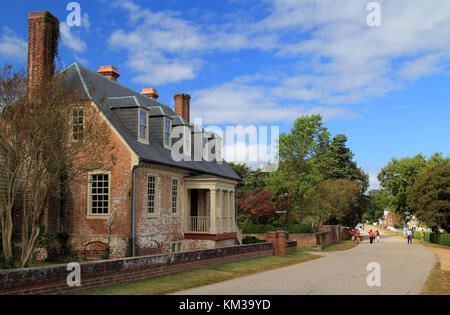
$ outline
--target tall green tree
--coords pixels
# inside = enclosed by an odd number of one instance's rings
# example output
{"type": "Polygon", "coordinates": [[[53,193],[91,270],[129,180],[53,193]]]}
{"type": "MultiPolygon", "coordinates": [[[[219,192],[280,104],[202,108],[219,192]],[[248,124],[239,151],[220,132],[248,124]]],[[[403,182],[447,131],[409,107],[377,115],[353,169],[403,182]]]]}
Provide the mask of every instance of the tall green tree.
{"type": "Polygon", "coordinates": [[[439,227],[445,229],[446,231],[450,231],[450,164],[441,164],[443,165],[436,164],[430,167],[423,173],[418,178],[413,185],[408,195],[408,201],[410,209],[413,209],[416,216],[421,222],[431,227],[439,227]]]}
{"type": "Polygon", "coordinates": [[[394,158],[384,167],[378,175],[378,178],[382,187],[386,190],[390,197],[390,205],[393,210],[406,221],[406,219],[415,213],[418,209],[412,203],[408,202],[408,195],[412,194],[411,190],[415,182],[421,175],[429,169],[435,166],[440,166],[449,164],[450,160],[448,157],[444,158],[441,153],[436,153],[427,160],[425,156],[419,154],[412,158],[404,158],[399,160],[394,158]]]}
{"type": "Polygon", "coordinates": [[[270,174],[268,181],[268,185],[270,189],[275,196],[280,196],[285,188],[290,191],[289,198],[293,203],[295,212],[299,215],[305,207],[304,195],[312,192],[315,186],[324,178],[324,174],[320,170],[320,158],[325,157],[324,153],[327,151],[330,141],[330,134],[325,126],[323,126],[321,115],[313,115],[311,116],[301,116],[295,121],[290,133],[280,135],[279,140],[279,150],[280,164],[277,172],[270,174]]]}
{"type": "Polygon", "coordinates": [[[347,137],[342,134],[338,134],[333,139],[330,144],[328,149],[325,154],[325,157],[321,159],[323,162],[323,172],[327,179],[343,179],[353,181],[358,181],[360,185],[360,190],[363,195],[367,191],[369,184],[368,176],[362,169],[358,167],[356,162],[353,160],[354,156],[353,152],[347,147],[347,137]]]}
{"type": "Polygon", "coordinates": [[[391,197],[391,206],[394,211],[405,219],[408,213],[411,214],[413,211],[407,202],[407,198],[409,191],[416,180],[427,165],[426,158],[420,154],[412,158],[404,158],[399,160],[394,158],[384,167],[378,175],[378,180],[380,181],[380,185],[388,192],[391,197]]]}
{"type": "Polygon", "coordinates": [[[310,194],[308,197],[309,201],[308,205],[310,206],[312,211],[311,214],[323,220],[319,223],[338,224],[353,226],[359,221],[359,212],[354,210],[358,205],[358,201],[360,188],[358,182],[342,179],[327,179],[315,186],[314,194],[310,194]]]}
{"type": "Polygon", "coordinates": [[[242,180],[238,187],[238,194],[240,198],[247,195],[256,194],[266,188],[268,174],[263,172],[259,169],[253,171],[249,166],[244,163],[240,164],[228,163],[233,169],[241,178],[242,180]]]}
{"type": "Polygon", "coordinates": [[[368,220],[372,222],[382,218],[384,215],[384,210],[388,207],[389,203],[389,198],[388,193],[384,190],[379,189],[375,189],[368,192],[367,205],[364,211],[362,219],[363,221],[368,220]]]}

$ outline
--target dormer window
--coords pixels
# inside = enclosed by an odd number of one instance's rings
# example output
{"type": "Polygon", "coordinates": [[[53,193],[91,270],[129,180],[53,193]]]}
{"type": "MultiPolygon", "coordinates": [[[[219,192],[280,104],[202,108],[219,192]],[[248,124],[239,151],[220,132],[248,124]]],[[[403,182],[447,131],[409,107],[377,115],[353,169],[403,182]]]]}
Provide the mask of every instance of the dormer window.
{"type": "Polygon", "coordinates": [[[171,147],[171,139],[172,123],[170,119],[166,118],[164,118],[164,147],[168,149],[172,148],[171,147]]]}
{"type": "Polygon", "coordinates": [[[148,131],[149,120],[148,115],[146,111],[142,109],[140,109],[139,112],[139,127],[138,125],[139,131],[138,133],[139,141],[144,143],[148,143],[149,132],[148,131]]]}

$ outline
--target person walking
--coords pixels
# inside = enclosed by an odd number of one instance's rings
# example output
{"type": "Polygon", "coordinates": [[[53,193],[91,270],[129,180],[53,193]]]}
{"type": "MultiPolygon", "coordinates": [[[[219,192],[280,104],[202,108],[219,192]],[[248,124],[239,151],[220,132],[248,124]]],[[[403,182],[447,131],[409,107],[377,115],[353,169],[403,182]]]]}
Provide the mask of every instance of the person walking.
{"type": "Polygon", "coordinates": [[[373,244],[374,234],[371,229],[369,232],[370,243],[373,244]]]}
{"type": "Polygon", "coordinates": [[[360,236],[360,232],[358,229],[357,234],[357,243],[360,243],[361,241],[360,236]]]}
{"type": "Polygon", "coordinates": [[[380,234],[378,230],[377,229],[376,234],[375,232],[377,242],[381,241],[380,240],[380,234]]]}
{"type": "Polygon", "coordinates": [[[407,233],[408,244],[412,244],[412,232],[410,228],[407,233]]]}
{"type": "Polygon", "coordinates": [[[352,244],[354,244],[356,240],[355,239],[355,231],[356,230],[352,229],[351,234],[352,244]]]}

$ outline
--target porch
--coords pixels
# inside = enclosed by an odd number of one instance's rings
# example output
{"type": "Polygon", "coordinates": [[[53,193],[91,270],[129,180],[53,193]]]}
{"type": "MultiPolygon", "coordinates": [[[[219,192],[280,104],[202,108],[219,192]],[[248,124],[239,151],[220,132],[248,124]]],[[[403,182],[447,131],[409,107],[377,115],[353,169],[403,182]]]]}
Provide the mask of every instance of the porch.
{"type": "Polygon", "coordinates": [[[234,238],[237,231],[235,207],[235,187],[236,183],[228,180],[215,178],[207,178],[187,177],[185,180],[185,237],[195,239],[212,239],[217,240],[225,237],[234,238]]]}

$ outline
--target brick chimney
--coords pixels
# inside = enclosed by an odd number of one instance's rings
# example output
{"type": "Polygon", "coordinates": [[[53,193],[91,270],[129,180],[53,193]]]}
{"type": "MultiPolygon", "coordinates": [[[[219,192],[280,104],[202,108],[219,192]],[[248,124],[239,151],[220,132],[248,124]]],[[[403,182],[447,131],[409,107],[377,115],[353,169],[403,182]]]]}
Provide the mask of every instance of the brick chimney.
{"type": "Polygon", "coordinates": [[[105,66],[100,66],[99,70],[97,72],[102,75],[114,81],[117,81],[117,78],[121,76],[120,75],[118,72],[117,68],[111,65],[107,65],[105,66]]]}
{"type": "Polygon", "coordinates": [[[156,100],[160,97],[159,96],[157,92],[154,88],[144,88],[141,93],[141,94],[153,99],[156,100]]]}
{"type": "Polygon", "coordinates": [[[31,90],[39,88],[42,83],[51,79],[54,74],[55,68],[54,60],[58,49],[59,31],[59,20],[48,11],[28,13],[29,34],[28,43],[27,76],[27,82],[29,95],[32,95],[31,90]]]}
{"type": "Polygon", "coordinates": [[[177,94],[174,96],[175,104],[175,112],[180,116],[187,122],[190,123],[190,103],[191,97],[187,94],[177,94]]]}

